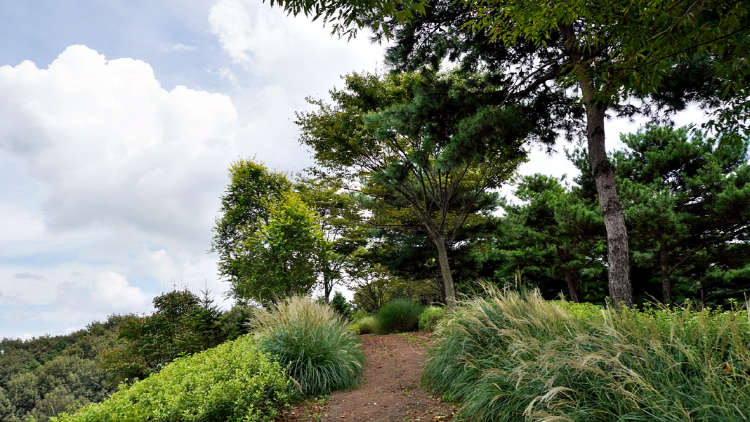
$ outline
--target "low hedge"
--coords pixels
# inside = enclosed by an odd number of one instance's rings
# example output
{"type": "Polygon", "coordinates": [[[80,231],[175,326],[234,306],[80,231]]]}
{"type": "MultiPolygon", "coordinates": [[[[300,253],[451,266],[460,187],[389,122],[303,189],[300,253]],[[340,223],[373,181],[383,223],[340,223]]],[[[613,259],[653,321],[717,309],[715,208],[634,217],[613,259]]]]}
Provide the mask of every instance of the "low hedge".
{"type": "Polygon", "coordinates": [[[155,422],[220,421],[272,421],[279,410],[288,403],[288,386],[290,381],[278,363],[272,361],[260,351],[251,336],[244,336],[197,354],[176,360],[151,376],[128,387],[122,386],[121,390],[102,402],[89,405],[72,414],[64,413],[50,420],[54,422],[131,422],[151,421],[155,422]]]}

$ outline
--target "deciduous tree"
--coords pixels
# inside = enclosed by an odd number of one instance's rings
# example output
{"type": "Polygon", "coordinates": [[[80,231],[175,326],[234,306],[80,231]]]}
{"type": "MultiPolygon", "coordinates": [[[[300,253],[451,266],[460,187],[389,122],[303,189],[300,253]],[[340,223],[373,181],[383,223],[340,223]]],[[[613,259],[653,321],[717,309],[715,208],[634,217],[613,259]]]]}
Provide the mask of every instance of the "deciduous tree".
{"type": "Polygon", "coordinates": [[[289,191],[282,194],[279,202],[265,204],[268,211],[268,223],[256,228],[246,227],[243,241],[237,246],[237,252],[241,277],[232,280],[231,294],[236,298],[242,300],[253,300],[265,305],[276,303],[280,299],[295,294],[308,294],[316,282],[320,263],[318,258],[320,250],[325,247],[317,216],[301,199],[298,194],[289,191]]]}

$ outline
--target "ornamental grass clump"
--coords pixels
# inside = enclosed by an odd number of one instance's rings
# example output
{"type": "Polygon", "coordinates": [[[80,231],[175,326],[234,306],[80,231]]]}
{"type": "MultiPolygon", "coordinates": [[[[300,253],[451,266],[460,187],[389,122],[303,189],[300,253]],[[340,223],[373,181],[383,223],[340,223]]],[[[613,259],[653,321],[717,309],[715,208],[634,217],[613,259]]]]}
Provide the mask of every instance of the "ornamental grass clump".
{"type": "Polygon", "coordinates": [[[685,308],[648,308],[642,311],[623,309],[597,309],[591,305],[549,302],[542,299],[538,292],[518,293],[488,289],[487,297],[465,301],[446,321],[439,332],[440,341],[425,369],[424,380],[427,385],[460,403],[463,416],[472,421],[574,421],[601,422],[618,420],[639,421],[750,421],[750,325],[746,311],[716,311],[685,308]]]}
{"type": "Polygon", "coordinates": [[[356,323],[359,330],[359,334],[374,334],[378,333],[379,328],[378,327],[378,322],[373,316],[367,316],[362,318],[356,323]]]}
{"type": "Polygon", "coordinates": [[[423,312],[424,308],[423,306],[410,300],[404,299],[395,299],[385,304],[378,313],[376,317],[380,330],[386,333],[399,332],[417,331],[419,327],[418,323],[420,314],[423,312]]]}
{"type": "Polygon", "coordinates": [[[254,340],[249,336],[243,336],[236,340],[224,343],[212,349],[176,360],[150,376],[129,386],[122,385],[119,391],[100,403],[87,405],[72,415],[64,413],[50,420],[54,422],[179,422],[220,421],[236,422],[245,421],[274,421],[278,411],[288,403],[288,386],[290,381],[278,363],[272,361],[259,350],[254,340]]]}
{"type": "Polygon", "coordinates": [[[292,391],[300,398],[355,386],[363,372],[364,360],[360,339],[328,305],[315,303],[306,297],[294,296],[279,304],[277,309],[256,311],[253,325],[262,348],[284,367],[295,382],[296,388],[292,391]]]}

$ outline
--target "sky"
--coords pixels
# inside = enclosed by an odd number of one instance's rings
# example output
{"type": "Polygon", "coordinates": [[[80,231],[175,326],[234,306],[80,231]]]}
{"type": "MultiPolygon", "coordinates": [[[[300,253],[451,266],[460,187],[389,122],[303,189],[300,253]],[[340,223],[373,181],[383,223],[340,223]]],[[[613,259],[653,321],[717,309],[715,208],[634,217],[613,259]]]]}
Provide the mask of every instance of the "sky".
{"type": "MultiPolygon", "coordinates": [[[[293,112],[311,109],[304,97],[326,97],[329,89],[341,84],[340,76],[355,71],[373,71],[382,65],[383,45],[371,44],[364,34],[349,42],[330,35],[330,29],[303,17],[293,18],[257,0],[197,0],[191,1],[99,0],[9,0],[0,2],[0,174],[0,337],[21,338],[68,333],[113,314],[151,312],[153,297],[176,287],[210,291],[218,303],[229,306],[223,297],[229,285],[217,278],[217,255],[208,253],[222,193],[228,182],[227,169],[234,160],[252,157],[279,171],[297,172],[312,164],[308,150],[299,144],[293,112]]],[[[562,154],[549,156],[534,150],[522,173],[575,174],[562,154]]],[[[618,147],[617,134],[637,130],[636,123],[615,120],[607,126],[610,149],[618,147]]],[[[682,118],[685,123],[695,118],[695,114],[682,118]]]]}

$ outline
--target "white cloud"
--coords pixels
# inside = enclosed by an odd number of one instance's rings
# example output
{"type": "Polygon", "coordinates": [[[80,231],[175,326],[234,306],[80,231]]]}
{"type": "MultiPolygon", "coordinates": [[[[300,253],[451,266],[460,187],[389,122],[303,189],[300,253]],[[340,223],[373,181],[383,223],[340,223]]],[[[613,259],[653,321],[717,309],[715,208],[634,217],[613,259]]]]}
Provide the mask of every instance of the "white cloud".
{"type": "MultiPolygon", "coordinates": [[[[0,193],[0,220],[5,221],[0,236],[0,304],[7,307],[0,315],[0,330],[8,336],[65,332],[116,312],[148,312],[151,297],[176,285],[198,290],[208,288],[219,300],[229,286],[216,278],[216,257],[208,254],[214,221],[232,160],[253,156],[280,171],[300,170],[311,163],[309,155],[298,143],[293,111],[306,109],[305,95],[319,96],[340,82],[339,75],[356,70],[373,70],[383,51],[363,37],[349,43],[330,37],[328,30],[303,18],[291,18],[265,4],[219,0],[210,11],[210,26],[223,50],[235,63],[221,61],[207,74],[230,83],[218,84],[231,90],[231,96],[178,86],[164,90],[149,63],[128,58],[109,59],[84,45],[70,46],[47,67],[27,61],[13,66],[0,66],[0,193]]],[[[161,45],[171,51],[192,51],[192,45],[161,45]]],[[[189,66],[196,54],[180,55],[180,66],[189,66]]],[[[212,54],[208,47],[200,53],[212,54]]]]}
{"type": "Polygon", "coordinates": [[[322,94],[339,82],[340,75],[354,71],[374,71],[377,62],[382,61],[383,47],[369,43],[368,34],[365,30],[355,39],[348,42],[331,35],[330,30],[319,21],[314,22],[305,16],[291,17],[278,8],[272,8],[266,3],[247,0],[220,0],[210,8],[209,17],[212,32],[218,36],[221,46],[234,62],[240,65],[256,78],[271,79],[287,88],[313,89],[302,93],[302,97],[322,94]]]}
{"type": "Polygon", "coordinates": [[[215,210],[216,203],[210,203],[221,183],[212,166],[225,167],[225,156],[214,148],[217,138],[227,137],[236,128],[237,114],[230,98],[224,95],[192,90],[180,85],[169,92],[161,88],[148,64],[132,59],[108,60],[85,46],[72,46],[67,49],[46,69],[38,69],[33,63],[24,62],[15,67],[0,66],[0,148],[14,152],[28,163],[28,171],[46,195],[42,205],[44,223],[48,229],[61,231],[96,226],[127,226],[150,232],[166,232],[178,237],[201,236],[208,229],[205,217],[215,210]]]}
{"type": "Polygon", "coordinates": [[[130,285],[125,276],[111,271],[107,271],[95,275],[95,281],[93,289],[89,294],[89,298],[94,308],[103,310],[114,313],[131,311],[135,309],[143,309],[148,307],[149,298],[141,289],[130,285]]]}
{"type": "Polygon", "coordinates": [[[216,258],[207,255],[214,219],[230,162],[254,144],[235,136],[243,127],[230,97],[178,86],[168,91],[162,88],[148,63],[131,59],[110,60],[85,46],[70,46],[45,69],[27,61],[15,66],[0,66],[0,175],[14,181],[0,185],[7,194],[0,198],[0,216],[6,224],[0,234],[0,258],[5,260],[0,272],[0,302],[14,309],[0,320],[4,335],[20,335],[31,330],[25,324],[48,327],[34,335],[70,328],[114,312],[139,312],[151,307],[143,298],[167,287],[172,278],[202,286],[207,279],[214,294],[221,295],[227,287],[216,281],[216,258]],[[154,252],[163,255],[160,262],[147,259],[154,252]]]}
{"type": "Polygon", "coordinates": [[[178,43],[170,47],[165,49],[166,52],[181,52],[190,51],[194,51],[198,48],[195,46],[189,46],[182,43],[178,43]]]}

